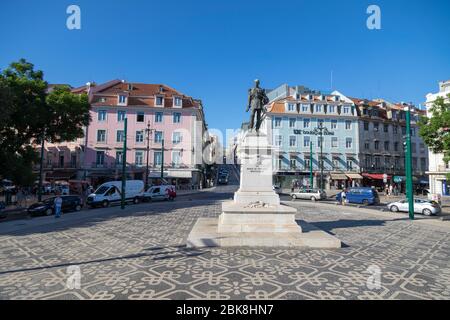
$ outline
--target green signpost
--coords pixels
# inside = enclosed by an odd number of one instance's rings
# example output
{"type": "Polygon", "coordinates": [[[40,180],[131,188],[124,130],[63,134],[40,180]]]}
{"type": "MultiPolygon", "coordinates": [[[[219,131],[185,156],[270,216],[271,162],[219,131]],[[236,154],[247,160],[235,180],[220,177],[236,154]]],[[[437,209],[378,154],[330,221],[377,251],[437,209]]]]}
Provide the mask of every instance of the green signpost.
{"type": "Polygon", "coordinates": [[[414,199],[413,188],[412,165],[412,161],[411,138],[411,126],[410,122],[411,118],[410,110],[409,106],[404,108],[406,115],[406,152],[405,156],[406,174],[406,194],[408,202],[409,212],[409,218],[414,221],[414,199]]]}
{"type": "Polygon", "coordinates": [[[309,165],[310,173],[310,188],[311,188],[315,187],[313,185],[313,153],[312,140],[310,143],[310,167],[309,165]]]}
{"type": "Polygon", "coordinates": [[[126,180],[126,162],[127,142],[127,118],[125,118],[124,121],[124,131],[123,142],[122,163],[122,176],[121,197],[121,209],[125,209],[125,200],[126,180]]]}

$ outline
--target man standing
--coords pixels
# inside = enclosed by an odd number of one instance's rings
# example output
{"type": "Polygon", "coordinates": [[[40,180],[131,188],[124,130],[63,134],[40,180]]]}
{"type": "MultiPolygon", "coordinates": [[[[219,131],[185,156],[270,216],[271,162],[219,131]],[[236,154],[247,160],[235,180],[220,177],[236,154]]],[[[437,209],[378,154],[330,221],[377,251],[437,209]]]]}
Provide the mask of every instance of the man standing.
{"type": "Polygon", "coordinates": [[[344,188],[341,193],[341,203],[344,207],[345,206],[346,200],[346,193],[344,188]]]}
{"type": "Polygon", "coordinates": [[[55,218],[60,218],[61,214],[62,201],[63,201],[60,195],[60,193],[61,192],[57,191],[55,201],[54,199],[55,214],[55,218]]]}

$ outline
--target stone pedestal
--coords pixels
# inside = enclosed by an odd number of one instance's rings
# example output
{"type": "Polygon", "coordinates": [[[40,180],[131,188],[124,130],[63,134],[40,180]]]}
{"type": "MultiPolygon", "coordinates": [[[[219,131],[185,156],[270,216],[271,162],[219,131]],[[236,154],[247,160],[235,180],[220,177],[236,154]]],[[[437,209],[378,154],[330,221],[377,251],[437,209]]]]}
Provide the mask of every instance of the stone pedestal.
{"type": "Polygon", "coordinates": [[[335,237],[309,225],[305,222],[299,223],[295,220],[296,209],[280,204],[280,197],[273,191],[272,182],[272,156],[273,150],[266,135],[249,132],[244,138],[238,150],[241,160],[241,166],[240,189],[235,193],[233,201],[224,202],[222,206],[222,214],[217,218],[200,218],[195,225],[187,240],[187,247],[234,246],[285,247],[339,248],[342,243],[335,237]],[[307,228],[308,232],[302,232],[302,226],[307,228]]]}

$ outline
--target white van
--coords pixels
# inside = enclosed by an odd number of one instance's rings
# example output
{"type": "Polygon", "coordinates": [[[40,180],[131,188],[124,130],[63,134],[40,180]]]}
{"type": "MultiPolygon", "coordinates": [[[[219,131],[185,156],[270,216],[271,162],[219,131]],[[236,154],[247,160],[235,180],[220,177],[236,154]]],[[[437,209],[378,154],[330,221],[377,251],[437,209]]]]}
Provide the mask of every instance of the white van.
{"type": "MultiPolygon", "coordinates": [[[[104,207],[108,207],[112,203],[121,203],[121,193],[122,181],[112,181],[100,185],[94,193],[88,196],[86,202],[88,206],[94,207],[100,205],[104,207]]],[[[126,202],[131,202],[138,203],[144,187],[143,181],[139,180],[127,180],[126,183],[125,194],[125,198],[126,202]]]]}
{"type": "Polygon", "coordinates": [[[146,191],[141,194],[141,198],[145,201],[154,201],[169,200],[173,200],[176,196],[175,186],[173,185],[160,185],[158,186],[153,186],[151,187],[146,191]]]}

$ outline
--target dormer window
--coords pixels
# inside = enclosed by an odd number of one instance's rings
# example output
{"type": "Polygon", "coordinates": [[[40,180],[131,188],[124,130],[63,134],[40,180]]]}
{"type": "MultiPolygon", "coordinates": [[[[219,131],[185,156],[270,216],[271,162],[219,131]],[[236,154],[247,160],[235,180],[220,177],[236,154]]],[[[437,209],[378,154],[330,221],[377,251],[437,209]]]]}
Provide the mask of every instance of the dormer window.
{"type": "Polygon", "coordinates": [[[320,104],[316,104],[315,107],[315,112],[322,112],[322,105],[320,104]]]}
{"type": "Polygon", "coordinates": [[[155,105],[158,106],[162,106],[164,101],[164,98],[161,96],[157,96],[155,101],[155,105]]]}
{"type": "Polygon", "coordinates": [[[336,112],[336,108],[335,105],[329,105],[328,108],[328,112],[330,113],[334,113],[336,112]]]}
{"type": "Polygon", "coordinates": [[[127,100],[127,97],[124,95],[119,95],[119,104],[121,104],[125,105],[127,100]]]}
{"type": "Polygon", "coordinates": [[[294,112],[296,108],[295,109],[295,104],[291,103],[288,103],[287,106],[287,110],[290,112],[294,112]]]}
{"type": "Polygon", "coordinates": [[[180,107],[181,109],[182,105],[182,98],[180,97],[174,97],[174,107],[180,107]]]}
{"type": "Polygon", "coordinates": [[[106,102],[106,98],[105,97],[101,97],[99,100],[99,102],[104,103],[106,102]]]}

